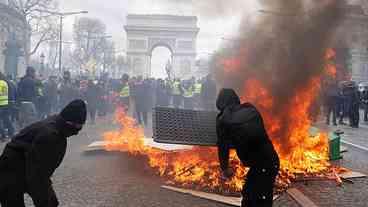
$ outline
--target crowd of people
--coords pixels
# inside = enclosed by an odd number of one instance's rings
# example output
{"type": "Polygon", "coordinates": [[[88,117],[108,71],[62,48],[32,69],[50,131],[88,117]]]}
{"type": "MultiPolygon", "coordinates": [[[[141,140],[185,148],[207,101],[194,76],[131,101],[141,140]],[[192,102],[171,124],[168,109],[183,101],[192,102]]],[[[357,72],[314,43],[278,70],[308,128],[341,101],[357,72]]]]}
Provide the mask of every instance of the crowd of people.
{"type": "Polygon", "coordinates": [[[83,99],[87,104],[90,124],[94,124],[97,116],[102,117],[114,112],[116,106],[122,106],[134,116],[139,124],[147,126],[150,113],[154,107],[158,106],[165,107],[172,107],[188,109],[192,109],[215,110],[215,101],[217,93],[216,85],[213,79],[209,76],[200,80],[194,78],[187,80],[173,79],[175,80],[165,79],[142,78],[142,76],[130,77],[126,74],[120,79],[112,79],[107,76],[103,76],[99,78],[93,77],[72,77],[70,71],[65,71],[62,77],[52,76],[42,80],[42,76],[37,76],[36,71],[33,67],[28,67],[25,76],[18,80],[0,74],[0,108],[0,140],[2,141],[13,136],[17,128],[22,128],[36,121],[43,119],[59,112],[71,101],[77,99],[83,99]]]}
{"type": "Polygon", "coordinates": [[[333,126],[341,125],[345,125],[349,124],[352,128],[358,128],[361,121],[361,111],[364,111],[363,119],[364,122],[368,122],[368,87],[361,87],[356,83],[352,81],[343,81],[339,82],[335,80],[331,79],[324,82],[323,86],[323,90],[324,110],[326,117],[326,124],[329,125],[331,124],[331,117],[333,126]],[[344,121],[347,119],[348,123],[344,121]]]}
{"type": "MultiPolygon", "coordinates": [[[[38,78],[34,67],[28,67],[25,76],[17,81],[0,73],[0,141],[13,136],[17,128],[22,128],[34,122],[45,118],[57,113],[71,101],[77,99],[83,99],[87,104],[90,124],[94,124],[97,116],[102,117],[114,112],[116,106],[122,106],[134,116],[139,124],[146,126],[148,125],[150,113],[154,107],[172,107],[193,110],[203,110],[214,111],[217,93],[216,83],[210,75],[201,79],[190,78],[185,80],[175,79],[165,79],[143,78],[142,76],[130,77],[125,73],[120,79],[112,79],[107,76],[95,77],[72,77],[70,71],[65,71],[62,77],[51,76],[46,79],[38,78]]],[[[323,100],[323,109],[326,116],[326,124],[341,125],[347,124],[355,128],[359,127],[361,108],[364,112],[364,122],[368,122],[368,87],[362,88],[352,81],[345,81],[341,82],[331,79],[323,82],[322,96],[323,100]],[[349,123],[345,122],[346,118],[349,123]]]]}

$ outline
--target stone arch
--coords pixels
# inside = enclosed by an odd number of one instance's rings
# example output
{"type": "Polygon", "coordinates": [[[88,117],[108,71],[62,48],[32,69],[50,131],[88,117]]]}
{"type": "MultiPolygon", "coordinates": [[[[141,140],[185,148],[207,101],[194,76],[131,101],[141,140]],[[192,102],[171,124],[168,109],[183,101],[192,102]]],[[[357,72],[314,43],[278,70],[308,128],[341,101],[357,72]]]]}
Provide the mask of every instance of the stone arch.
{"type": "Polygon", "coordinates": [[[151,58],[152,52],[155,48],[160,46],[168,48],[171,52],[172,56],[172,68],[174,77],[187,78],[183,76],[192,76],[192,73],[196,56],[196,41],[199,30],[197,26],[197,17],[193,16],[154,15],[127,15],[127,23],[124,28],[127,34],[127,53],[128,59],[139,57],[143,60],[143,71],[139,71],[131,70],[133,71],[131,75],[142,75],[146,77],[150,76],[151,72],[151,58]],[[186,67],[188,71],[182,71],[180,68],[180,63],[183,58],[187,58],[190,63],[186,67]],[[137,74],[138,72],[142,74],[137,74]]]}
{"type": "Polygon", "coordinates": [[[154,42],[152,45],[151,44],[149,49],[148,52],[151,56],[153,51],[153,50],[157,48],[158,47],[164,47],[168,49],[171,53],[172,54],[174,54],[174,47],[175,45],[171,44],[173,43],[162,41],[157,41],[159,42],[154,42]]]}
{"type": "MultiPolygon", "coordinates": [[[[153,67],[152,69],[153,65],[152,67],[153,59],[153,53],[156,48],[165,48],[170,52],[170,56],[169,59],[170,63],[172,62],[173,58],[174,51],[171,46],[164,42],[158,42],[157,44],[153,45],[149,51],[150,65],[150,74],[151,76],[155,73],[152,71],[153,67]]],[[[163,68],[164,70],[166,69],[164,68],[163,68]]],[[[168,72],[166,71],[165,71],[166,73],[168,72]]]]}
{"type": "Polygon", "coordinates": [[[180,73],[183,74],[184,77],[189,76],[187,75],[191,73],[191,61],[185,58],[183,59],[181,59],[180,62],[180,73]]]}
{"type": "Polygon", "coordinates": [[[132,71],[137,73],[139,75],[143,75],[143,69],[144,71],[143,64],[143,60],[141,58],[137,57],[136,56],[133,60],[132,67],[132,71]]]}

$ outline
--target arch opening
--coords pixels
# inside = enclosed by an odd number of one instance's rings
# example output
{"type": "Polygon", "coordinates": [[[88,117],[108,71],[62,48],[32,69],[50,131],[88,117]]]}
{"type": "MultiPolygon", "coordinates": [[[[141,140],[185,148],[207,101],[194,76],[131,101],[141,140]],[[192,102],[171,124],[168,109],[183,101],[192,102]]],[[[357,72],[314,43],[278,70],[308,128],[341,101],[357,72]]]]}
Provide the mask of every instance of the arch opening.
{"type": "Polygon", "coordinates": [[[151,67],[150,69],[151,73],[151,77],[158,79],[159,78],[164,79],[168,77],[169,77],[168,69],[172,63],[172,54],[173,56],[172,50],[167,46],[163,45],[159,45],[154,47],[153,47],[151,51],[151,67]]]}

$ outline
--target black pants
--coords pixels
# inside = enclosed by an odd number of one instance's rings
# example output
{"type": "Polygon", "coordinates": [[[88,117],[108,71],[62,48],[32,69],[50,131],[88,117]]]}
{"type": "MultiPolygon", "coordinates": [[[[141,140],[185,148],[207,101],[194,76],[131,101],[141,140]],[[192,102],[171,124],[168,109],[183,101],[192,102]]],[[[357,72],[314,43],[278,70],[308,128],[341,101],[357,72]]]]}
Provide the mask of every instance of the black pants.
{"type": "MultiPolygon", "coordinates": [[[[14,189],[9,189],[4,192],[0,195],[0,203],[2,207],[25,207],[24,200],[24,194],[25,192],[19,189],[23,189],[14,187],[14,189]]],[[[41,199],[34,197],[31,192],[30,195],[32,199],[35,206],[36,207],[57,207],[59,204],[55,193],[51,185],[50,185],[48,189],[48,195],[44,195],[45,197],[41,199]]]]}
{"type": "Polygon", "coordinates": [[[278,173],[279,167],[280,165],[276,164],[272,167],[266,168],[261,168],[251,167],[247,175],[246,179],[247,179],[242,191],[242,197],[243,195],[242,203],[241,207],[272,207],[273,203],[273,190],[275,179],[278,173]]]}
{"type": "Polygon", "coordinates": [[[97,107],[89,107],[88,109],[90,117],[90,121],[93,125],[95,123],[96,117],[97,107]]]}
{"type": "Polygon", "coordinates": [[[33,181],[36,183],[29,184],[31,183],[26,184],[25,163],[25,158],[23,152],[19,152],[12,149],[6,147],[3,153],[0,157],[0,201],[1,207],[24,207],[24,194],[28,193],[32,199],[35,207],[57,207],[59,203],[58,202],[56,195],[52,187],[52,183],[50,179],[48,179],[42,184],[38,181],[33,181]]]}
{"type": "Polygon", "coordinates": [[[355,127],[355,128],[359,127],[359,118],[360,120],[359,106],[358,104],[355,104],[351,105],[349,112],[349,122],[351,127],[355,127]]]}
{"type": "Polygon", "coordinates": [[[325,107],[326,109],[326,124],[330,125],[330,119],[332,113],[332,121],[335,126],[337,122],[336,123],[337,115],[337,109],[336,104],[332,103],[328,104],[327,103],[325,107]]]}
{"type": "Polygon", "coordinates": [[[129,97],[121,97],[120,99],[120,103],[122,106],[123,108],[124,106],[125,111],[128,111],[129,109],[130,104],[130,100],[129,97]]]}
{"type": "Polygon", "coordinates": [[[364,121],[367,122],[368,122],[368,103],[364,103],[364,121]]]}
{"type": "Polygon", "coordinates": [[[5,136],[5,129],[9,130],[8,131],[8,136],[10,137],[14,135],[14,132],[15,130],[11,121],[10,118],[9,108],[7,107],[0,107],[0,122],[2,122],[2,126],[0,123],[0,139],[1,137],[1,136],[5,136]]]}

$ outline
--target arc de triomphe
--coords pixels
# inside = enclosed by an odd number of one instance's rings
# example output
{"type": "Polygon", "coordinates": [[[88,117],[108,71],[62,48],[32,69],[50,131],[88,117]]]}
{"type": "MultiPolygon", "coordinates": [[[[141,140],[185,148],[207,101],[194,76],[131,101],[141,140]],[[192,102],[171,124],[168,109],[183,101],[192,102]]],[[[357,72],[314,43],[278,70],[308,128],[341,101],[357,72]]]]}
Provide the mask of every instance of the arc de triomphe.
{"type": "Polygon", "coordinates": [[[127,23],[124,27],[127,35],[127,59],[130,70],[130,75],[141,75],[145,77],[150,77],[151,73],[151,61],[152,51],[157,47],[162,46],[167,48],[171,51],[172,57],[172,76],[179,78],[188,78],[192,76],[195,63],[196,53],[196,41],[199,30],[197,26],[197,17],[193,16],[154,15],[135,15],[127,15],[127,23]]]}

